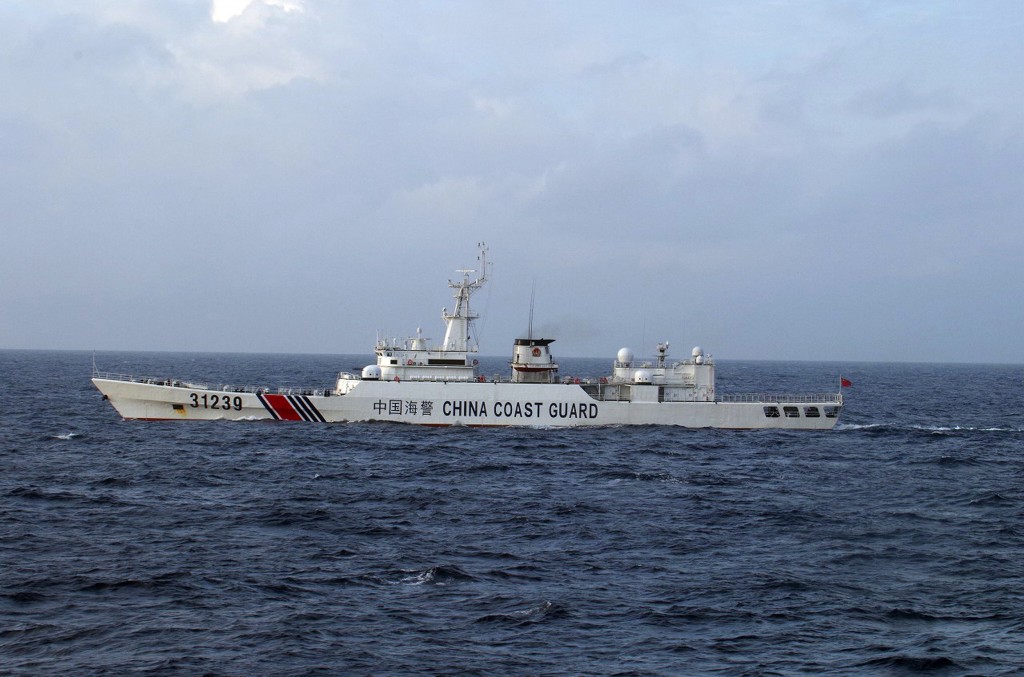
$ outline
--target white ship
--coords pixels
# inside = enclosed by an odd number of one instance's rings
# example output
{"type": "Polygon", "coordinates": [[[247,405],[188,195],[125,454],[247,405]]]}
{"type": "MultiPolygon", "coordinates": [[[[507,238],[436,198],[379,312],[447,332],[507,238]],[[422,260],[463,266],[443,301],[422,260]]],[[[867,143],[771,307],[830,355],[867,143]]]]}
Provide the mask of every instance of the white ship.
{"type": "Polygon", "coordinates": [[[658,344],[656,357],[648,362],[637,361],[629,348],[619,350],[608,376],[597,379],[560,378],[549,338],[533,338],[531,329],[528,337],[515,339],[507,377],[484,377],[478,370],[478,346],[470,338],[474,315],[470,308],[470,297],[486,283],[488,273],[487,248],[481,245],[477,270],[459,270],[462,278],[448,283],[454,294],[454,310],[442,310],[445,331],[442,343],[433,346],[419,331],[408,340],[378,339],[375,349],[376,361],[357,374],[340,372],[332,389],[279,389],[211,385],[95,372],[92,381],[124,419],[155,420],[275,420],[329,423],[383,421],[430,425],[571,427],[613,425],[668,425],[695,428],[761,429],[831,429],[836,423],[843,405],[842,391],[820,394],[766,394],[720,395],[716,393],[714,360],[695,347],[687,360],[669,360],[667,343],[658,344]]]}

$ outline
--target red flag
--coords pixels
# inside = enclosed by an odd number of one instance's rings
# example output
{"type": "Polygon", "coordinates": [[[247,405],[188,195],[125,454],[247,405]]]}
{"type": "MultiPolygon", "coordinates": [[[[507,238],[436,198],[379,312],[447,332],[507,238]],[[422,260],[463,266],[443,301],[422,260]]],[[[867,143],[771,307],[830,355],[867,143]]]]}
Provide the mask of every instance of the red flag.
{"type": "Polygon", "coordinates": [[[852,382],[844,377],[841,377],[841,387],[850,387],[852,386],[852,382]]]}

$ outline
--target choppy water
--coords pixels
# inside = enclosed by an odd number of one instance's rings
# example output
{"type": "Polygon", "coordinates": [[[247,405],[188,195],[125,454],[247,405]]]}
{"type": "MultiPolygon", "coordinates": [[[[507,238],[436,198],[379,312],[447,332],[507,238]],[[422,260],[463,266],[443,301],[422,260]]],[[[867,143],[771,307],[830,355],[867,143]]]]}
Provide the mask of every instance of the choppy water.
{"type": "MultiPolygon", "coordinates": [[[[720,392],[834,390],[840,372],[854,381],[839,426],[832,432],[695,431],[648,427],[564,430],[432,429],[390,425],[122,422],[89,383],[89,353],[0,351],[0,672],[7,674],[665,674],[1019,674],[1024,668],[1024,367],[718,362],[720,392]]],[[[333,372],[362,364],[368,357],[100,353],[100,369],[261,385],[330,385],[333,372]]],[[[605,362],[562,360],[562,373],[597,374],[605,362]]]]}

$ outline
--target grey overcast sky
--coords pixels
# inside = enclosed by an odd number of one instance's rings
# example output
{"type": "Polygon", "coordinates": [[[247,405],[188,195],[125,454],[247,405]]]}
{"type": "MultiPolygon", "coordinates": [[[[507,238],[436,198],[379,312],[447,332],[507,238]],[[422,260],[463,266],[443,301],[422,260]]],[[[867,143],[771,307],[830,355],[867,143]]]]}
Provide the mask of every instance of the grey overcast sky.
{"type": "Polygon", "coordinates": [[[908,361],[1024,362],[1024,2],[751,0],[586,1],[7,0],[0,13],[0,348],[369,353],[378,333],[442,337],[440,310],[452,304],[445,281],[475,260],[478,240],[489,244],[494,276],[476,300],[482,354],[503,356],[527,326],[531,285],[536,281],[535,328],[556,338],[557,355],[611,357],[621,345],[649,355],[658,340],[670,340],[679,356],[696,344],[720,358],[908,361]]]}

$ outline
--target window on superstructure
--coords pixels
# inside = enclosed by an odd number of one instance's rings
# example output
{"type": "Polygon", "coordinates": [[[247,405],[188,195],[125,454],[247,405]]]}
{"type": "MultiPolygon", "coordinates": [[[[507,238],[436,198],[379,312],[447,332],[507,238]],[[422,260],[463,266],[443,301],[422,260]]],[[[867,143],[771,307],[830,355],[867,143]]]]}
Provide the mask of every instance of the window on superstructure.
{"type": "Polygon", "coordinates": [[[820,417],[820,410],[816,407],[806,407],[804,411],[805,417],[820,417]]]}
{"type": "Polygon", "coordinates": [[[840,410],[840,406],[825,406],[825,417],[830,418],[837,418],[839,414],[840,410]]]}
{"type": "Polygon", "coordinates": [[[795,418],[800,417],[799,408],[795,406],[786,406],[783,408],[786,417],[795,418]]]}
{"type": "Polygon", "coordinates": [[[764,406],[764,413],[767,418],[775,418],[780,417],[780,413],[778,407],[774,406],[764,406]]]}

